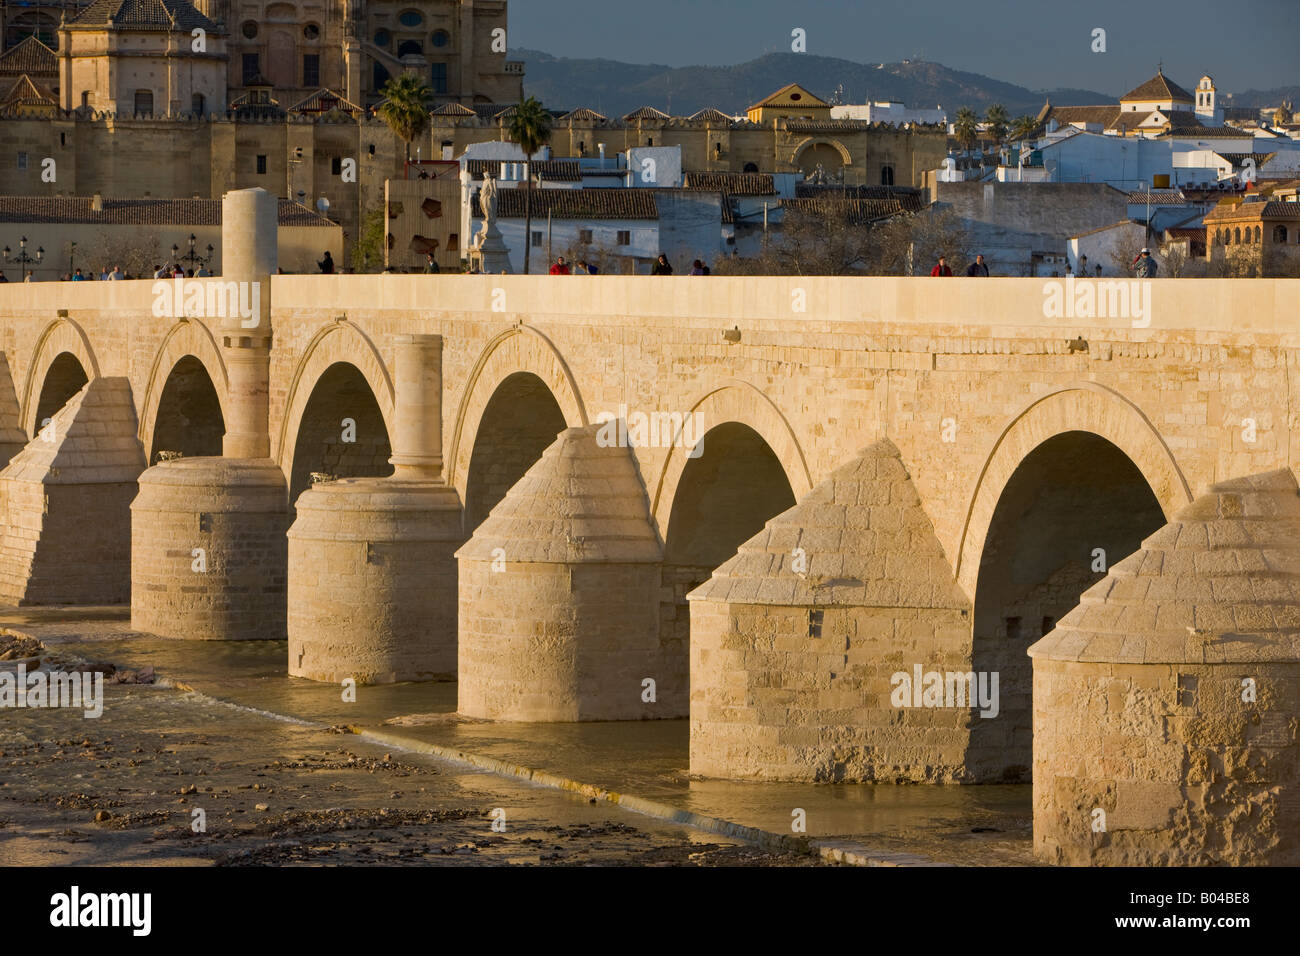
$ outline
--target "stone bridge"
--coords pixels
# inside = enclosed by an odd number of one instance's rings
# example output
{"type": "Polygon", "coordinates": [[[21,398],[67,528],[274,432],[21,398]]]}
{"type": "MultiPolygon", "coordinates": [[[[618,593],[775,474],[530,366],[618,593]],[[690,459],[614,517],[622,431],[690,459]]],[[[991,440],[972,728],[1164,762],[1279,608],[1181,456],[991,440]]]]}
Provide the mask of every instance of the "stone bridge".
{"type": "MultiPolygon", "coordinates": [[[[509,721],[691,717],[691,771],[705,775],[775,779],[964,782],[1029,779],[1035,720],[1030,648],[1096,588],[1109,589],[1123,562],[1213,485],[1273,473],[1259,494],[1295,499],[1292,433],[1300,403],[1300,281],[1166,280],[1149,283],[1149,309],[1117,316],[1061,317],[1050,297],[1082,289],[1031,279],[409,276],[277,276],[259,189],[227,195],[224,279],[258,285],[261,302],[251,316],[205,317],[211,299],[176,303],[154,282],[8,284],[0,299],[0,602],[131,604],[136,629],[182,638],[289,638],[289,673],[321,680],[389,681],[459,676],[462,714],[509,721]],[[994,709],[929,697],[929,673],[998,674],[994,709]]],[[[1279,612],[1258,627],[1292,642],[1277,692],[1292,727],[1271,758],[1296,768],[1295,622],[1279,612]]],[[[1039,848],[1065,859],[1085,796],[1036,792],[1036,803],[1057,816],[1039,848]]],[[[1108,688],[1114,709],[1163,685],[1148,674],[1120,674],[1108,688]]],[[[1178,773],[1133,746],[1123,773],[1147,781],[1178,773]]],[[[1190,612],[1157,624],[1190,633],[1206,630],[1190,612]]],[[[1160,714],[1188,706],[1177,674],[1160,714]]],[[[1054,770],[1087,792],[1091,776],[1054,770]]],[[[1243,557],[1222,573],[1249,572],[1243,557]]]]}

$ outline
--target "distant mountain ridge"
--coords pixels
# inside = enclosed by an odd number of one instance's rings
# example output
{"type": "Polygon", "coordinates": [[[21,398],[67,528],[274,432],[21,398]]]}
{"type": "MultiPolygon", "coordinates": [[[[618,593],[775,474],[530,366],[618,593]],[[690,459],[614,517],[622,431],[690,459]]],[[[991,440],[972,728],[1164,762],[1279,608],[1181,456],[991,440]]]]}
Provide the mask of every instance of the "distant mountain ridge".
{"type": "MultiPolygon", "coordinates": [[[[1013,117],[1037,113],[1048,98],[1055,105],[1091,105],[1117,102],[1115,96],[1082,89],[1033,90],[978,74],[953,70],[938,63],[916,60],[879,64],[864,64],[840,58],[790,53],[770,53],[734,66],[672,67],[660,64],[631,64],[613,60],[556,57],[537,50],[513,49],[510,58],[525,61],[525,91],[550,108],[567,110],[586,106],[612,118],[622,116],[642,106],[652,106],[675,115],[688,115],[711,106],[735,115],[790,82],[796,82],[828,101],[842,84],[844,102],[859,104],[872,100],[896,100],[921,109],[941,105],[951,118],[962,105],[981,112],[999,101],[1013,117]]],[[[1230,99],[1231,106],[1271,106],[1300,88],[1289,87],[1268,91],[1248,91],[1230,99]]],[[[1149,77],[1134,77],[1134,87],[1149,77]]]]}

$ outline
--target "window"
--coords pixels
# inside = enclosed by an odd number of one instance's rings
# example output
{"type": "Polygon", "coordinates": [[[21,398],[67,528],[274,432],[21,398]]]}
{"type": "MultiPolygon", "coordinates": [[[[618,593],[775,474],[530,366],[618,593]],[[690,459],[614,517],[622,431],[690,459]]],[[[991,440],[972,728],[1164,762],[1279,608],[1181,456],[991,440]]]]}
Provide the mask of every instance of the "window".
{"type": "Polygon", "coordinates": [[[824,612],[820,610],[809,609],[808,634],[808,638],[820,638],[822,635],[822,629],[824,617],[824,612]]]}
{"type": "Polygon", "coordinates": [[[375,45],[383,47],[388,46],[391,40],[391,35],[389,31],[381,28],[376,31],[374,35],[374,41],[375,45]]]}
{"type": "Polygon", "coordinates": [[[331,175],[341,175],[342,169],[342,158],[337,156],[331,158],[331,175]]]}
{"type": "Polygon", "coordinates": [[[310,87],[320,87],[320,56],[317,54],[305,54],[303,57],[303,86],[310,87]]]}
{"type": "Polygon", "coordinates": [[[1245,233],[1245,240],[1246,244],[1250,244],[1252,241],[1252,233],[1251,229],[1247,226],[1245,233]]]}
{"type": "Polygon", "coordinates": [[[257,22],[252,20],[248,20],[243,23],[241,27],[242,35],[246,38],[251,40],[257,37],[259,29],[257,22]]]}
{"type": "Polygon", "coordinates": [[[448,245],[447,247],[448,251],[459,251],[459,237],[458,233],[450,233],[448,240],[448,245]]]}
{"type": "Polygon", "coordinates": [[[191,112],[199,116],[205,115],[205,98],[203,94],[199,93],[192,94],[191,105],[191,112]]]}
{"type": "Polygon", "coordinates": [[[405,40],[398,46],[397,55],[400,57],[408,55],[420,55],[423,53],[421,41],[417,40],[405,40]]]}
{"type": "Polygon", "coordinates": [[[320,34],[320,29],[318,25],[310,23],[303,28],[303,35],[306,40],[313,41],[318,39],[320,34]]]}
{"type": "Polygon", "coordinates": [[[748,173],[756,173],[760,171],[756,163],[750,162],[744,163],[743,172],[748,173]]]}
{"type": "Polygon", "coordinates": [[[532,231],[532,246],[536,248],[542,246],[543,234],[541,231],[532,231]]]}
{"type": "Polygon", "coordinates": [[[631,245],[631,235],[630,230],[619,230],[617,233],[617,244],[621,246],[627,246],[631,245]]]}
{"type": "Polygon", "coordinates": [[[1235,244],[1240,244],[1242,240],[1241,237],[1241,231],[1239,227],[1238,227],[1233,230],[1234,236],[1233,240],[1235,244]]]}
{"type": "Polygon", "coordinates": [[[584,244],[591,244],[593,241],[593,230],[589,229],[580,229],[579,234],[579,241],[584,244]]]}
{"type": "Polygon", "coordinates": [[[441,48],[446,46],[450,41],[450,36],[448,32],[444,30],[437,30],[432,34],[431,41],[432,45],[436,48],[441,48]]]}
{"type": "Polygon", "coordinates": [[[260,70],[258,53],[244,53],[242,56],[242,67],[243,83],[246,85],[257,79],[260,70]]]}
{"type": "Polygon", "coordinates": [[[1021,617],[1007,617],[1005,620],[1007,635],[1008,639],[1016,640],[1021,637],[1021,617]]]}
{"type": "Polygon", "coordinates": [[[1258,244],[1261,240],[1262,231],[1260,226],[1256,226],[1254,230],[1254,241],[1258,244]]]}
{"type": "Polygon", "coordinates": [[[267,155],[256,155],[256,170],[257,174],[262,175],[266,174],[267,170],[267,155]]]}
{"type": "Polygon", "coordinates": [[[423,16],[418,11],[408,10],[399,15],[399,22],[402,26],[409,27],[419,27],[423,22],[423,16]]]}
{"type": "Polygon", "coordinates": [[[647,137],[647,147],[654,147],[654,141],[653,137],[647,137]]]}
{"type": "Polygon", "coordinates": [[[447,93],[447,63],[433,63],[431,66],[431,88],[435,94],[443,94],[447,93]]]}
{"type": "Polygon", "coordinates": [[[17,168],[20,170],[26,170],[28,167],[28,154],[25,152],[19,152],[17,155],[17,168]]]}
{"type": "Polygon", "coordinates": [[[1273,228],[1272,240],[1274,243],[1285,244],[1288,240],[1288,229],[1283,225],[1278,225],[1273,228]]]}
{"type": "Polygon", "coordinates": [[[895,182],[894,177],[894,169],[892,165],[883,165],[881,168],[880,183],[883,186],[893,186],[895,182]]]}
{"type": "Polygon", "coordinates": [[[143,115],[152,116],[153,110],[153,94],[151,90],[137,90],[134,95],[134,111],[136,115],[143,115]]]}

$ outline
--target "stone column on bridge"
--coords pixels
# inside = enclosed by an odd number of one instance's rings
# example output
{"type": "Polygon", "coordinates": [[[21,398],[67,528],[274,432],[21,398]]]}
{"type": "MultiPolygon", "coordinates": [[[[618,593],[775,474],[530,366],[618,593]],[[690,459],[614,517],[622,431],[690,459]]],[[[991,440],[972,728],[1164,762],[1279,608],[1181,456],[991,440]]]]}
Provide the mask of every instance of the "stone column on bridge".
{"type": "Polygon", "coordinates": [[[1215,483],[1083,595],[1078,606],[1028,650],[1033,662],[1033,822],[1035,854],[1044,861],[1063,865],[1222,866],[1300,864],[1300,832],[1294,816],[1300,799],[1300,746],[1296,725],[1300,704],[1300,498],[1290,469],[1215,483]]]}
{"type": "Polygon", "coordinates": [[[443,480],[441,450],[442,336],[427,334],[397,335],[395,366],[395,418],[391,477],[347,479],[317,483],[297,500],[297,519],[289,532],[289,675],[331,682],[352,678],[363,684],[455,678],[457,647],[455,551],[464,540],[460,495],[443,480]]]}
{"type": "Polygon", "coordinates": [[[137,630],[178,638],[209,639],[283,639],[285,635],[287,487],[281,468],[271,458],[268,420],[271,334],[271,276],[277,272],[277,199],[263,189],[229,191],[223,198],[222,252],[223,276],[204,282],[234,284],[241,309],[229,309],[219,331],[228,380],[223,456],[161,461],[139,477],[139,493],[132,505],[132,626],[137,630]]]}

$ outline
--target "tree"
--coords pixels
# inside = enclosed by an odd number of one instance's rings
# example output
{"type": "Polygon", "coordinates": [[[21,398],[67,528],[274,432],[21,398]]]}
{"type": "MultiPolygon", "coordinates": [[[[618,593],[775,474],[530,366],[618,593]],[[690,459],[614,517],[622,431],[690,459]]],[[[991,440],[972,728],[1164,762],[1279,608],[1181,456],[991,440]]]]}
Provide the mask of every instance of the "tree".
{"type": "Polygon", "coordinates": [[[1000,104],[995,104],[989,107],[986,116],[990,134],[999,146],[1007,139],[1010,118],[1005,108],[1000,104]]]}
{"type": "Polygon", "coordinates": [[[954,123],[954,135],[962,149],[968,152],[973,148],[977,139],[978,131],[978,119],[974,111],[967,107],[962,107],[957,112],[954,123]]]}
{"type": "Polygon", "coordinates": [[[508,138],[520,146],[525,155],[526,191],[525,203],[524,274],[530,274],[531,228],[531,196],[532,184],[531,167],[532,155],[550,140],[551,132],[551,117],[535,97],[529,96],[516,107],[507,129],[508,138]]]}
{"type": "Polygon", "coordinates": [[[1012,125],[1010,136],[1013,141],[1019,142],[1031,139],[1036,131],[1039,124],[1036,118],[1026,115],[1022,115],[1016,119],[1012,125]]]}
{"type": "Polygon", "coordinates": [[[942,255],[955,275],[963,275],[972,258],[969,249],[969,237],[959,216],[951,209],[938,210],[929,208],[913,213],[899,216],[877,226],[872,232],[873,248],[870,274],[900,276],[912,274],[926,276],[942,255]]]}
{"type": "Polygon", "coordinates": [[[385,213],[383,208],[371,210],[366,216],[359,235],[353,246],[352,257],[353,268],[356,273],[377,273],[383,269],[386,240],[385,213]]]}
{"type": "Polygon", "coordinates": [[[1284,100],[1279,107],[1275,109],[1273,116],[1274,124],[1278,126],[1289,125],[1293,120],[1293,103],[1289,100],[1284,100]]]}
{"type": "Polygon", "coordinates": [[[406,162],[410,162],[410,146],[413,140],[427,128],[429,120],[428,103],[433,91],[416,74],[404,73],[389,80],[380,92],[387,99],[379,108],[379,115],[395,134],[405,142],[406,162]]]}

